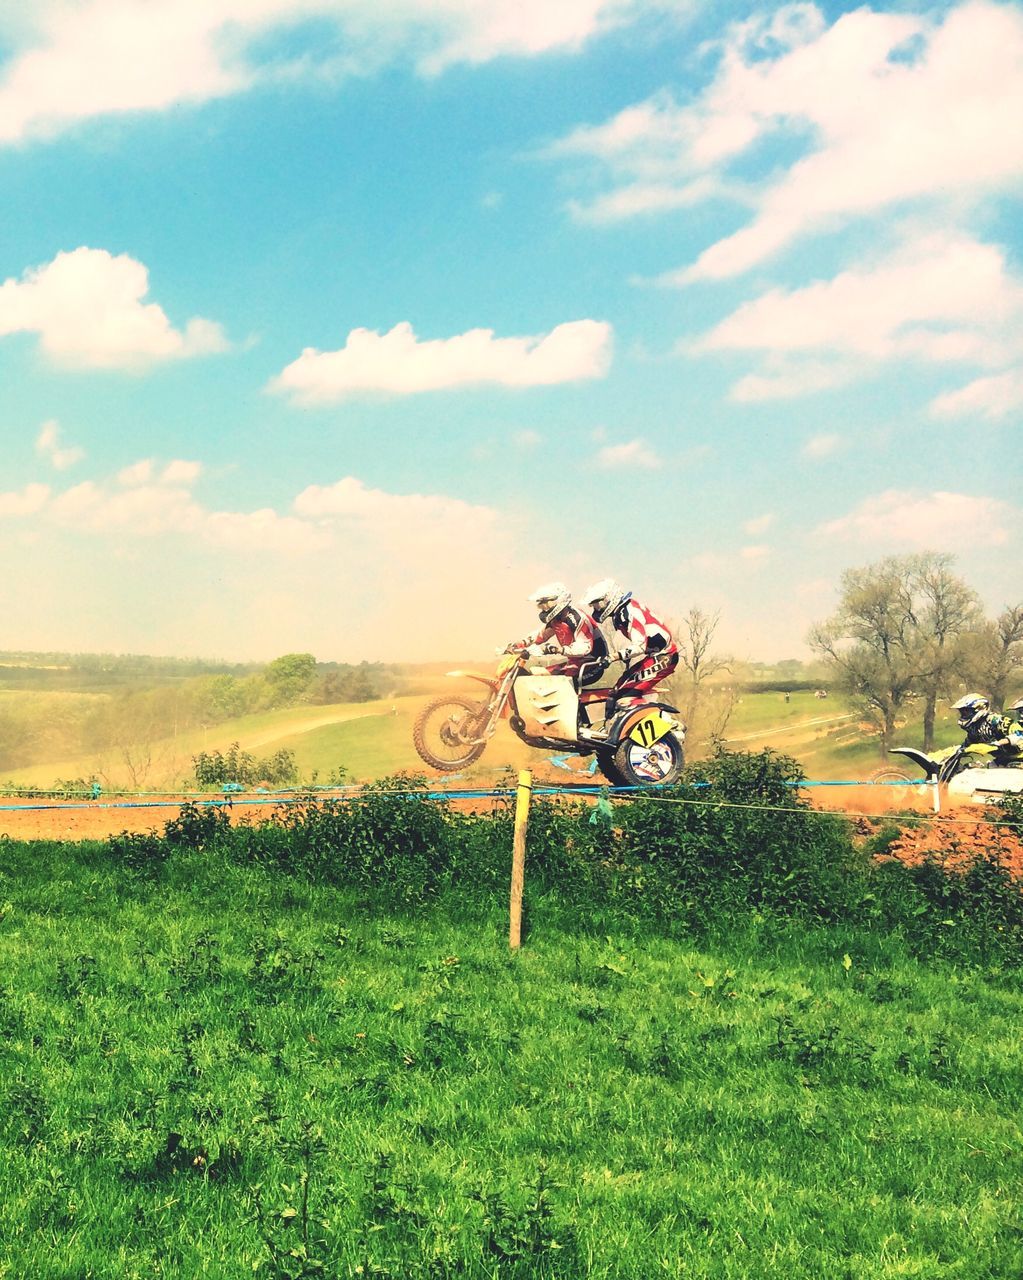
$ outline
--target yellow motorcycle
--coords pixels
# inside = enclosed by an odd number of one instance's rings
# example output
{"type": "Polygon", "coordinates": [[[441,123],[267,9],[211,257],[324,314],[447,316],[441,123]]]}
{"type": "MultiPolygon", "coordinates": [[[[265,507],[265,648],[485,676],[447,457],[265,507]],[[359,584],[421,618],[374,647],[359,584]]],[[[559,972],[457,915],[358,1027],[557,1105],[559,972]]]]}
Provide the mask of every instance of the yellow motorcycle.
{"type": "Polygon", "coordinates": [[[908,785],[935,782],[946,789],[949,796],[982,802],[1002,795],[1023,793],[1023,761],[1003,762],[998,744],[965,743],[934,756],[912,747],[893,747],[890,754],[903,756],[923,769],[924,779],[914,779],[907,773],[895,767],[884,768],[872,775],[871,781],[893,784],[904,782],[908,785]]]}

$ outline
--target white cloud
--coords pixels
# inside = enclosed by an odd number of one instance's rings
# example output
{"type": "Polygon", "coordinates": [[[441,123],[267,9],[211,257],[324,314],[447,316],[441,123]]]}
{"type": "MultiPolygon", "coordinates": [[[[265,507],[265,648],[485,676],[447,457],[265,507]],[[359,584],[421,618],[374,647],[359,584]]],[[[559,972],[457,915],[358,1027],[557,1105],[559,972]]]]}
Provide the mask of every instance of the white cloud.
{"type": "Polygon", "coordinates": [[[202,471],[202,464],[196,461],[176,459],[167,463],[160,475],[160,482],[163,484],[188,486],[195,483],[202,471]]]}
{"type": "Polygon", "coordinates": [[[203,534],[214,543],[231,549],[249,551],[269,551],[297,554],[311,553],[331,548],[332,540],[326,532],[304,520],[280,514],[269,507],[250,512],[213,512],[206,515],[203,524],[203,534]]]}
{"type": "Polygon", "coordinates": [[[0,285],[0,337],[22,332],[37,334],[42,351],[60,363],[85,367],[135,367],[163,360],[184,358],[224,350],[227,344],[220,327],[205,319],[193,318],[182,331],[175,330],[159,305],[144,301],[149,288],[147,267],[126,255],[112,255],[106,251],[82,247],[58,254],[51,262],[25,272],[21,279],[9,278],[0,285]]]}
{"type": "Polygon", "coordinates": [[[1023,513],[1004,502],[993,498],[937,491],[928,493],[892,489],[864,500],[847,515],[820,525],[816,534],[862,544],[878,544],[900,549],[930,549],[956,551],[964,548],[1004,546],[1020,523],[1023,513]]]}
{"type": "Polygon", "coordinates": [[[566,569],[521,553],[527,530],[496,508],[438,494],[399,494],[373,488],[351,475],[331,484],[308,486],[286,509],[208,510],[183,488],[156,480],[166,468],[152,464],[146,481],[133,467],[134,483],[91,482],[56,493],[43,484],[0,495],[0,529],[19,552],[15,569],[0,585],[8,611],[45,624],[41,636],[60,628],[66,645],[93,651],[129,645],[138,652],[217,653],[257,658],[302,648],[330,661],[456,659],[488,654],[529,625],[528,589],[566,569]],[[38,595],[39,572],[45,572],[49,591],[38,595]],[[103,610],[87,607],[99,597],[103,610]]]}
{"type": "Polygon", "coordinates": [[[159,469],[155,460],[150,458],[140,460],[120,470],[116,475],[117,482],[122,485],[131,486],[151,483],[187,487],[195,483],[203,471],[202,464],[197,461],[177,459],[169,461],[159,469]]]}
{"type": "Polygon", "coordinates": [[[746,520],[742,525],[743,531],[751,536],[756,536],[764,533],[771,527],[775,519],[774,513],[765,513],[764,515],[746,520]]]}
{"type": "Polygon", "coordinates": [[[464,556],[466,548],[476,546],[494,527],[498,516],[494,509],[443,495],[421,494],[394,494],[368,487],[355,477],[348,476],[329,486],[310,485],[295,498],[293,509],[298,517],[334,531],[343,544],[355,539],[363,539],[378,552],[388,549],[421,556],[449,556],[455,564],[464,556]]]}
{"type": "Polygon", "coordinates": [[[977,379],[962,388],[939,395],[930,405],[931,413],[937,417],[951,417],[970,416],[998,420],[1023,410],[1023,368],[1018,367],[999,374],[977,379]]]}
{"type": "Polygon", "coordinates": [[[557,325],[548,335],[497,339],[491,329],[475,329],[451,338],[419,342],[409,322],[401,322],[384,335],[364,329],[351,330],[343,349],[325,353],[309,347],[268,385],[271,391],[289,395],[297,404],[312,405],[336,402],[353,396],[377,393],[404,395],[449,388],[487,384],[521,387],[555,384],[605,376],[610,362],[612,326],[591,319],[557,325]]]}
{"type": "Polygon", "coordinates": [[[829,28],[817,7],[800,3],[735,26],[720,47],[720,64],[711,85],[693,102],[681,105],[667,92],[630,107],[602,126],[579,129],[549,150],[553,155],[590,157],[615,183],[589,207],[590,216],[606,220],[686,201],[705,183],[708,197],[726,190],[754,205],[753,221],[706,249],[693,265],[664,277],[669,284],[732,277],[747,270],[808,234],[915,201],[958,212],[990,193],[1016,189],[1023,166],[1023,14],[1017,6],[969,0],[933,22],[909,13],[882,13],[863,8],[841,15],[829,28]],[[802,154],[763,183],[742,185],[733,172],[753,147],[776,134],[802,144],[802,154]]]}
{"type": "MultiPolygon", "coordinates": [[[[117,0],[90,0],[71,6],[58,0],[37,0],[9,34],[18,49],[0,71],[0,145],[53,134],[81,121],[113,113],[155,111],[239,93],[270,80],[332,79],[369,72],[390,61],[412,63],[422,74],[433,75],[456,63],[480,64],[502,55],[532,56],[554,50],[572,50],[614,25],[650,10],[649,0],[524,0],[510,6],[505,0],[389,0],[384,6],[372,0],[176,0],[175,4],[117,0]],[[316,44],[301,41],[300,24],[319,19],[316,44]],[[291,51],[274,36],[300,35],[291,51]]],[[[654,7],[680,8],[666,0],[654,7]]]]}
{"type": "Polygon", "coordinates": [[[665,183],[633,183],[605,194],[589,202],[573,200],[568,203],[569,212],[579,221],[598,225],[619,222],[636,216],[658,214],[692,207],[715,196],[737,192],[714,178],[704,177],[676,187],[665,183]]]}
{"type": "Polygon", "coordinates": [[[271,508],[248,511],[207,510],[188,489],[201,471],[200,464],[177,461],[158,471],[152,460],[143,460],[117,473],[115,486],[88,481],[54,494],[47,485],[30,485],[20,492],[0,493],[0,516],[15,519],[38,517],[46,524],[81,533],[152,538],[162,535],[183,536],[235,552],[273,552],[291,557],[327,551],[381,564],[377,582],[387,577],[389,558],[403,560],[434,556],[440,573],[447,573],[451,564],[489,543],[499,518],[496,510],[440,495],[399,495],[368,487],[352,476],[328,486],[310,485],[295,498],[292,513],[281,513],[271,508]]]}
{"type": "Polygon", "coordinates": [[[163,535],[188,536],[206,545],[213,544],[238,549],[297,553],[319,549],[331,541],[314,523],[289,515],[280,515],[269,509],[252,512],[209,511],[189,491],[203,469],[198,462],[175,460],[158,469],[152,459],[144,459],[119,471],[111,484],[87,480],[56,493],[47,485],[32,484],[20,492],[0,493],[0,517],[25,520],[35,518],[35,523],[73,531],[77,536],[88,532],[99,536],[153,538],[163,535]]]}
{"type": "Polygon", "coordinates": [[[605,446],[599,450],[596,456],[596,465],[603,469],[637,468],[644,469],[653,469],[659,466],[661,460],[644,440],[639,438],[625,443],[605,446]]]}
{"type": "Polygon", "coordinates": [[[770,547],[763,544],[756,544],[742,547],[739,554],[741,559],[748,562],[758,563],[763,561],[769,557],[770,553],[770,547]]]}
{"type": "Polygon", "coordinates": [[[84,450],[78,446],[63,447],[59,444],[60,426],[56,420],[52,419],[43,423],[36,441],[36,453],[47,459],[56,470],[66,470],[82,459],[85,455],[84,450]]]}
{"type": "Polygon", "coordinates": [[[812,128],[817,146],[766,191],[753,223],[707,249],[683,279],[730,277],[749,268],[811,230],[920,198],[958,205],[1016,184],[1023,170],[1023,136],[1014,123],[1023,117],[1023,14],[1011,7],[980,1],[959,6],[934,30],[916,17],[859,10],[843,16],[816,41],[765,66],[741,63],[735,70],[731,91],[746,103],[762,129],[792,122],[812,128]],[[917,57],[893,58],[915,36],[921,42],[917,57]]]}
{"type": "Polygon", "coordinates": [[[844,442],[841,436],[830,433],[823,433],[812,437],[806,441],[801,450],[802,456],[815,460],[822,459],[833,455],[844,447],[844,442]]]}
{"type": "Polygon", "coordinates": [[[20,491],[0,492],[0,518],[21,518],[33,515],[43,509],[47,503],[51,492],[48,485],[37,483],[30,483],[20,491]]]}
{"type": "Polygon", "coordinates": [[[803,361],[796,363],[771,353],[765,360],[766,372],[743,375],[729,390],[729,399],[739,403],[756,403],[781,399],[787,399],[843,386],[861,376],[863,369],[861,364],[837,360],[828,363],[803,361]]]}
{"type": "Polygon", "coordinates": [[[513,440],[514,444],[519,448],[526,451],[532,451],[539,447],[542,443],[543,437],[537,430],[527,428],[515,433],[513,440]]]}
{"type": "Polygon", "coordinates": [[[123,485],[134,485],[146,483],[151,479],[154,471],[154,463],[152,459],[143,459],[127,466],[118,472],[116,476],[117,481],[123,485]]]}
{"type": "Polygon", "coordinates": [[[1023,284],[1009,275],[1002,250],[957,232],[937,232],[912,241],[875,266],[848,269],[834,278],[793,290],[774,289],[742,305],[697,343],[697,350],[764,350],[775,352],[834,351],[878,359],[907,355],[940,361],[985,359],[994,333],[1023,316],[1023,284]]]}
{"type": "Polygon", "coordinates": [[[1016,356],[1023,319],[1023,283],[1010,273],[1003,250],[952,230],[916,236],[877,263],[848,269],[835,277],[794,290],[774,289],[743,304],[689,348],[696,352],[746,350],[764,354],[764,372],[746,374],[731,390],[733,400],[752,401],[795,396],[842,385],[888,361],[907,359],[938,364],[967,363],[994,365],[1016,356]]]}

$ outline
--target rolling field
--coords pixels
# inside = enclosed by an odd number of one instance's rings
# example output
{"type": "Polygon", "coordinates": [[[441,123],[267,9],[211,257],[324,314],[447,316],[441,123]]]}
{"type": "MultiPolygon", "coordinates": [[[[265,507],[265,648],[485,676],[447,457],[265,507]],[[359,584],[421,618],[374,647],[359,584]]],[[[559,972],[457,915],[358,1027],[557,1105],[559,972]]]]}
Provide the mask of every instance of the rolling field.
{"type": "MultiPolygon", "coordinates": [[[[405,771],[431,774],[413,750],[412,726],[421,707],[440,692],[472,692],[473,686],[468,682],[438,678],[430,692],[362,703],[293,707],[240,717],[202,730],[156,738],[144,745],[151,759],[141,790],[178,790],[195,788],[191,758],[201,752],[227,751],[233,743],[261,759],[281,750],[293,751],[302,782],[326,782],[340,766],[353,781],[367,781],[405,771]]],[[[837,696],[818,701],[810,692],[795,692],[787,703],[780,692],[746,693],[735,707],[727,728],[726,745],[743,751],[771,747],[799,759],[808,777],[822,779],[868,777],[880,764],[876,739],[864,730],[837,696]]],[[[57,779],[100,777],[106,790],[131,789],[131,780],[117,747],[99,753],[54,759],[5,771],[3,780],[16,787],[48,787],[57,779]]],[[[482,759],[459,776],[480,784],[507,769],[529,767],[553,779],[566,777],[564,770],[547,764],[551,753],[527,749],[502,723],[482,759]]],[[[81,700],[82,694],[5,694],[6,699],[32,698],[54,722],[60,721],[61,699],[81,700]]],[[[954,722],[939,720],[939,740],[943,745],[957,740],[954,722]]],[[[921,740],[920,725],[906,724],[903,740],[914,746],[921,740]]],[[[584,770],[590,761],[576,759],[568,764],[584,770]]]]}

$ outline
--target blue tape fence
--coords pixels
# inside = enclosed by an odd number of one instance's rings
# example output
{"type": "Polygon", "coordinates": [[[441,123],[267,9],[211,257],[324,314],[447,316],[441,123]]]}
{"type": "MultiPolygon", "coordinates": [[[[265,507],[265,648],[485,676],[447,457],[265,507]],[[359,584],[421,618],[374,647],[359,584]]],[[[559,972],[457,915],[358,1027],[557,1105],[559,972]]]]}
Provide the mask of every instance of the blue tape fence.
{"type": "MultiPolygon", "coordinates": [[[[103,801],[95,788],[80,802],[52,800],[36,804],[28,803],[0,804],[0,811],[135,809],[177,808],[187,802],[199,807],[230,808],[236,803],[250,807],[300,803],[318,799],[357,800],[380,793],[360,786],[244,790],[239,784],[227,784],[221,797],[211,797],[208,792],[163,792],[141,793],[131,798],[103,801]]],[[[624,796],[640,793],[654,797],[659,789],[656,785],[629,787],[592,783],[546,785],[533,783],[533,796],[565,795],[585,797],[624,796]]],[[[434,800],[514,799],[515,785],[483,788],[388,789],[385,794],[434,800]]],[[[821,787],[932,787],[926,780],[806,780],[785,784],[797,789],[821,787]]],[[[711,782],[672,783],[673,790],[682,787],[695,791],[712,787],[711,782]]],[[[40,797],[40,790],[25,788],[32,798],[40,797]]],[[[17,795],[16,790],[0,793],[6,796],[17,795]]],[[[50,795],[69,795],[65,791],[50,795]]]]}

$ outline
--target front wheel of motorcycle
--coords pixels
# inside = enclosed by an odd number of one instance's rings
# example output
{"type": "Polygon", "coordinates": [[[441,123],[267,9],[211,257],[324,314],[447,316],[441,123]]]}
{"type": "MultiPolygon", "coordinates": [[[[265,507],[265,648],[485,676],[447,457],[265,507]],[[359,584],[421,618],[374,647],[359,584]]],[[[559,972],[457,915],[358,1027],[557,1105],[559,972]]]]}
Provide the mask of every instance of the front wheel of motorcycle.
{"type": "Polygon", "coordinates": [[[910,807],[916,797],[920,794],[921,786],[926,780],[918,778],[914,779],[907,773],[897,767],[887,766],[876,770],[867,780],[870,784],[882,787],[879,797],[883,797],[882,802],[887,808],[910,807]]]}
{"type": "Polygon", "coordinates": [[[486,709],[483,705],[461,697],[444,697],[432,701],[423,708],[414,724],[413,739],[416,751],[427,764],[443,772],[452,772],[471,764],[483,754],[487,742],[476,741],[481,732],[486,709]]]}
{"type": "Polygon", "coordinates": [[[682,742],[672,731],[647,748],[629,739],[621,743],[611,759],[611,770],[617,777],[616,785],[632,786],[667,785],[676,782],[684,765],[684,750],[682,742]]]}

